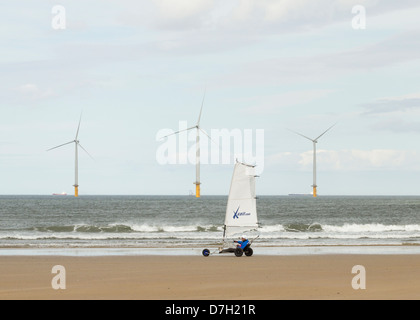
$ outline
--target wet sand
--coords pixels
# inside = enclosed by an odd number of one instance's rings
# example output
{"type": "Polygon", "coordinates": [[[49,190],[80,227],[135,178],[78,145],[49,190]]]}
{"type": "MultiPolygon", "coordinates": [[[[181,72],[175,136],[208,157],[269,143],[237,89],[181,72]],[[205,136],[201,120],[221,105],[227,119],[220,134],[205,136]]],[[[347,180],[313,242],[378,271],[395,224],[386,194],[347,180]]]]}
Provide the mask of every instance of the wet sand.
{"type": "Polygon", "coordinates": [[[141,300],[235,300],[239,299],[262,300],[297,299],[420,299],[420,255],[338,255],[258,256],[237,258],[229,255],[207,257],[191,256],[138,256],[84,257],[44,256],[0,256],[0,299],[39,300],[53,299],[86,300],[130,299],[141,300]],[[366,272],[366,289],[353,289],[352,282],[354,277],[360,277],[361,273],[352,273],[352,268],[356,265],[362,265],[366,272]],[[65,278],[65,289],[54,290],[52,284],[60,284],[56,276],[65,278]],[[61,272],[53,274],[52,269],[56,265],[64,266],[65,274],[61,272]]]}

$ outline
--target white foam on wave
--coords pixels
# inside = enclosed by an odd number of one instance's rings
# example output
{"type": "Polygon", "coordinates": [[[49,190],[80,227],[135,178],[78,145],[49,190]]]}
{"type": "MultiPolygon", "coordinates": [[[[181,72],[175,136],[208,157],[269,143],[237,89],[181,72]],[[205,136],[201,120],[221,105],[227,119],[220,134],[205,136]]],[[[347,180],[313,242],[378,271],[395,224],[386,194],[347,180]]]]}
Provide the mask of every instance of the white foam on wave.
{"type": "MultiPolygon", "coordinates": [[[[6,231],[0,231],[0,239],[4,245],[15,242],[29,244],[35,244],[41,241],[54,243],[55,238],[59,243],[77,243],[81,241],[98,241],[105,244],[110,241],[126,244],[140,243],[145,241],[157,244],[172,241],[179,243],[210,241],[221,241],[224,229],[220,226],[206,225],[159,225],[118,223],[114,226],[125,226],[130,232],[82,232],[72,231],[50,232],[41,232],[36,230],[6,231]]],[[[416,243],[420,241],[420,225],[416,224],[402,225],[362,224],[323,225],[315,231],[302,229],[302,231],[290,232],[281,224],[263,226],[258,230],[259,240],[275,244],[287,242],[295,244],[310,243],[327,243],[346,244],[346,241],[364,241],[363,239],[377,243],[403,243],[409,241],[416,243]]],[[[77,224],[78,227],[87,225],[77,224]]]]}
{"type": "Polygon", "coordinates": [[[412,225],[395,225],[373,224],[344,224],[343,226],[323,225],[322,228],[325,232],[348,233],[364,233],[393,232],[395,231],[400,232],[420,232],[420,225],[416,224],[412,225]]]}

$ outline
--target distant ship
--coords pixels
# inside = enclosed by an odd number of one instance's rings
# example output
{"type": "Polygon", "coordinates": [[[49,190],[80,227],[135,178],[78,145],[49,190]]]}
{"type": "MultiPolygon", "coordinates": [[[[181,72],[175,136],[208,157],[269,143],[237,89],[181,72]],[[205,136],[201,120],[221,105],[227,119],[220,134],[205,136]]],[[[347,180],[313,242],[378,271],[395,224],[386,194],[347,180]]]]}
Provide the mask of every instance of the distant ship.
{"type": "Polygon", "coordinates": [[[305,196],[303,197],[309,196],[313,196],[313,194],[301,194],[291,193],[293,194],[288,194],[289,196],[298,197],[305,196]]]}
{"type": "Polygon", "coordinates": [[[61,192],[63,193],[54,193],[51,195],[56,196],[67,196],[67,193],[65,192],[61,192]]]}

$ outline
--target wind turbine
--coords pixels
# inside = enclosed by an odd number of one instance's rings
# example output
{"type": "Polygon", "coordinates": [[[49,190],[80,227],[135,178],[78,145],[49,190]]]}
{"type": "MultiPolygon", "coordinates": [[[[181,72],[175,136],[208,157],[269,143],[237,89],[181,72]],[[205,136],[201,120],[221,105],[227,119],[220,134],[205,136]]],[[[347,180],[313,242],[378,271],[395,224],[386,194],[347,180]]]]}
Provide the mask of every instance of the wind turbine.
{"type": "Polygon", "coordinates": [[[201,194],[200,187],[201,184],[200,179],[200,156],[201,158],[200,149],[200,131],[203,132],[211,141],[211,139],[205,131],[201,129],[200,124],[204,102],[206,92],[204,92],[202,103],[198,120],[195,126],[182,130],[178,131],[166,136],[162,137],[162,139],[182,132],[188,131],[192,129],[196,129],[196,180],[194,183],[196,186],[196,198],[200,198],[201,194]]]}
{"type": "Polygon", "coordinates": [[[334,124],[325,131],[315,139],[312,139],[304,135],[297,132],[290,130],[293,132],[313,142],[313,186],[312,184],[313,190],[313,197],[317,197],[317,193],[316,172],[316,144],[318,143],[318,139],[320,138],[326,133],[333,127],[337,124],[334,124]]]}
{"type": "Polygon", "coordinates": [[[75,190],[75,197],[78,197],[78,186],[79,188],[78,179],[78,147],[82,148],[89,156],[93,159],[91,155],[86,151],[80,143],[78,139],[78,137],[82,116],[82,114],[80,117],[79,124],[77,129],[76,136],[74,140],[60,145],[47,150],[48,151],[73,143],[75,143],[75,182],[74,186],[75,190]]]}

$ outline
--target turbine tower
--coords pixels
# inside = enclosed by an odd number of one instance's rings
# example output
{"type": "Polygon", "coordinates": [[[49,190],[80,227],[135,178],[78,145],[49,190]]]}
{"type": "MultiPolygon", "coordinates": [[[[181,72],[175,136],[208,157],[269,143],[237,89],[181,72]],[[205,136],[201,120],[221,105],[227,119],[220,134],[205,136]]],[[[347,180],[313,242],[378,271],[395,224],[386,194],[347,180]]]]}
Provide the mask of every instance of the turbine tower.
{"type": "Polygon", "coordinates": [[[82,114],[80,117],[79,124],[77,129],[76,136],[74,140],[60,145],[47,150],[48,151],[73,143],[75,143],[75,182],[74,186],[75,190],[75,197],[78,197],[78,186],[79,188],[78,179],[78,147],[82,148],[89,156],[93,159],[91,155],[86,151],[80,143],[78,139],[78,137],[82,116],[82,114]]]}
{"type": "Polygon", "coordinates": [[[200,131],[203,132],[211,141],[211,139],[205,131],[201,129],[200,124],[202,113],[204,102],[206,92],[204,92],[204,94],[198,120],[195,126],[182,130],[175,132],[172,134],[163,137],[162,139],[182,132],[188,131],[192,129],[196,129],[196,180],[194,183],[196,186],[196,198],[200,198],[201,196],[201,191],[200,184],[201,186],[200,175],[200,160],[201,156],[200,151],[200,131]]]}
{"type": "Polygon", "coordinates": [[[320,138],[326,133],[333,127],[337,124],[334,124],[325,131],[315,139],[312,139],[300,133],[293,131],[291,132],[293,132],[311,141],[312,141],[313,145],[313,186],[312,184],[313,190],[313,197],[317,197],[317,188],[316,177],[317,179],[316,170],[316,144],[318,143],[318,139],[320,138]]]}

